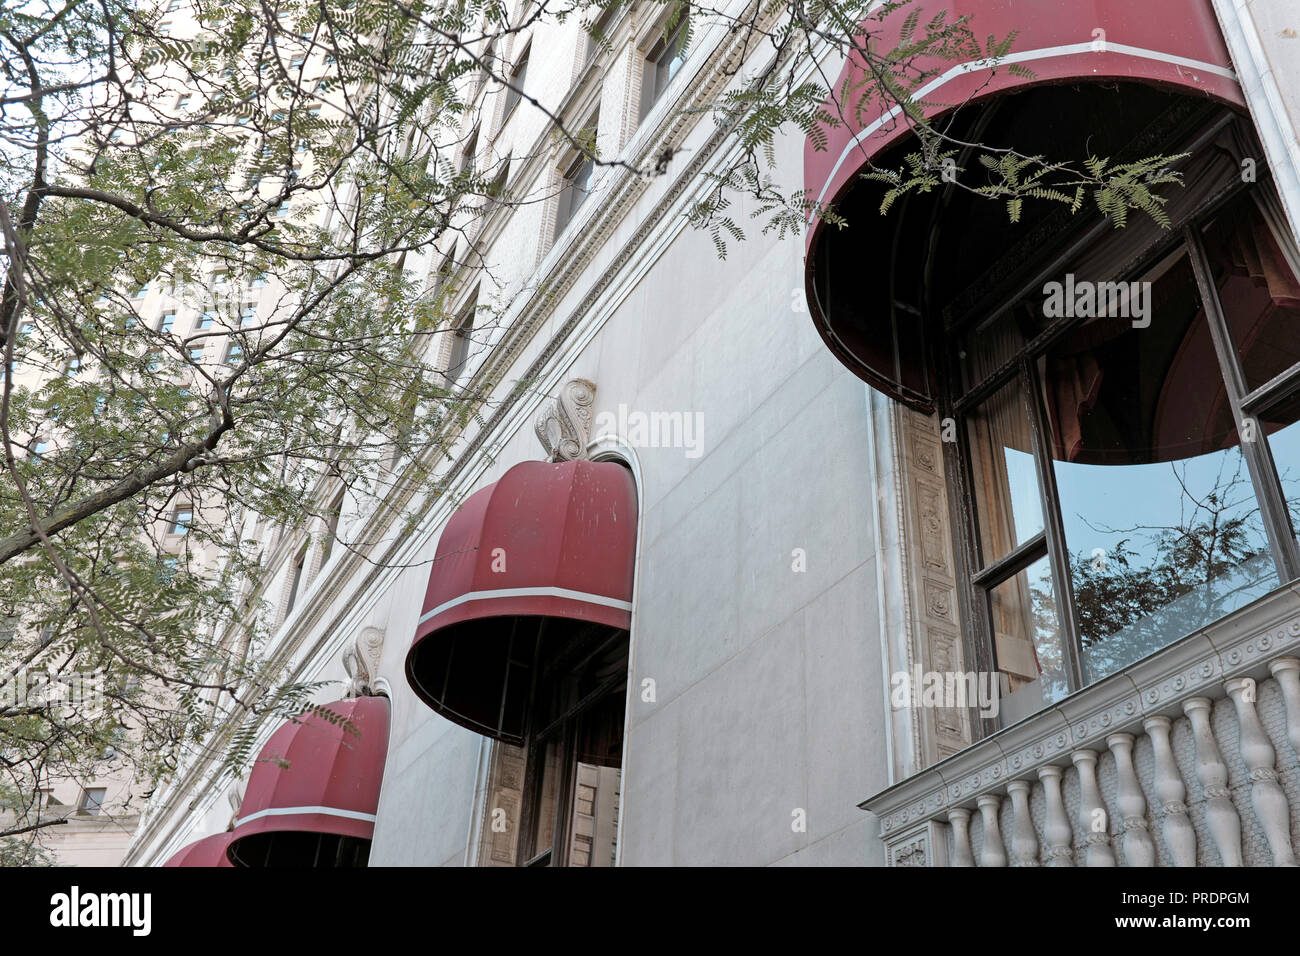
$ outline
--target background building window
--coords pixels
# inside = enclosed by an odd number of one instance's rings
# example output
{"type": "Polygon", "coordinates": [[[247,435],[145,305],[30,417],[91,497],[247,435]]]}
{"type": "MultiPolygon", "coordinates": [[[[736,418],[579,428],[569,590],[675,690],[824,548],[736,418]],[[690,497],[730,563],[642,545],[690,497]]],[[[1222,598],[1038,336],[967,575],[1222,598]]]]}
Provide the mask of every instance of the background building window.
{"type": "Polygon", "coordinates": [[[660,40],[652,47],[646,62],[643,77],[640,115],[643,120],[680,70],[686,59],[685,36],[687,23],[683,20],[665,37],[660,40]]]}
{"type": "Polygon", "coordinates": [[[170,533],[177,535],[183,535],[188,533],[193,519],[193,509],[187,505],[174,510],[172,519],[170,533]]]}
{"type": "Polygon", "coordinates": [[[563,185],[559,195],[556,222],[556,236],[560,234],[574,218],[580,208],[590,194],[591,180],[594,169],[594,159],[583,153],[575,158],[565,171],[563,179],[563,185]]]}
{"type": "Polygon", "coordinates": [[[609,42],[608,31],[614,20],[616,13],[622,8],[618,5],[614,5],[603,11],[586,27],[587,35],[584,63],[591,63],[600,52],[602,45],[609,42]]]}
{"type": "Polygon", "coordinates": [[[77,815],[85,815],[92,816],[101,814],[106,794],[106,788],[86,788],[83,792],[76,811],[77,815]]]}
{"type": "Polygon", "coordinates": [[[508,119],[522,98],[527,75],[530,52],[530,47],[525,47],[524,53],[520,57],[510,75],[505,97],[502,122],[508,119]]]}
{"type": "Polygon", "coordinates": [[[468,362],[477,307],[478,290],[475,290],[468,303],[457,318],[454,328],[450,354],[446,371],[447,380],[453,384],[458,381],[465,371],[468,362]]]}
{"type": "Polygon", "coordinates": [[[308,547],[304,546],[295,559],[293,566],[285,613],[286,617],[292,612],[301,586],[308,556],[308,547]]]}

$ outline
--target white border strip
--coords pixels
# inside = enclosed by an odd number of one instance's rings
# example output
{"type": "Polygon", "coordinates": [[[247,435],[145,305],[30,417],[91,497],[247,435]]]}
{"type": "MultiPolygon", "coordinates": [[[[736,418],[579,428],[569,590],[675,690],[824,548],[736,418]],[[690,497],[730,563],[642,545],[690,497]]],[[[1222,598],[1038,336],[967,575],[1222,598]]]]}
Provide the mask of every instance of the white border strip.
{"type": "Polygon", "coordinates": [[[314,814],[338,817],[375,823],[376,815],[360,812],[320,806],[307,806],[305,807],[269,808],[239,819],[236,823],[236,828],[261,818],[279,816],[309,814],[314,814]]]}
{"type": "Polygon", "coordinates": [[[632,602],[591,593],[555,587],[525,587],[488,590],[471,591],[438,606],[422,615],[416,625],[421,625],[438,614],[467,602],[511,597],[532,596],[544,596],[564,598],[615,608],[631,612],[633,608],[632,602]]]}
{"type": "MultiPolygon", "coordinates": [[[[918,101],[963,74],[985,69],[992,69],[1006,65],[1056,57],[1064,57],[1098,52],[1119,53],[1141,59],[1148,59],[1206,72],[1235,81],[1238,77],[1233,71],[1214,64],[1166,53],[1105,41],[1091,41],[1012,53],[994,62],[987,59],[966,62],[953,67],[918,90],[912,96],[918,101]],[[1099,42],[1103,44],[1101,51],[1093,48],[1099,42]]],[[[826,193],[850,153],[885,124],[901,115],[902,107],[895,107],[867,126],[848,143],[829,174],[818,197],[819,204],[825,200],[826,193]]]]}

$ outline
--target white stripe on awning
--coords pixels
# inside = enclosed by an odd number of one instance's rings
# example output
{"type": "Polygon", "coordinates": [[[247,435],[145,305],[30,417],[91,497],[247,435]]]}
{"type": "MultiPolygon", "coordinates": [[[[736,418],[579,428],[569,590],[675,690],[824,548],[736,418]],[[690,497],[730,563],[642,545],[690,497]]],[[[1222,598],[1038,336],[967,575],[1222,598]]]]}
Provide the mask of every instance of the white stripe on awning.
{"type": "Polygon", "coordinates": [[[445,611],[468,602],[521,596],[544,596],[564,598],[623,610],[631,612],[632,608],[631,602],[602,595],[555,587],[526,587],[471,591],[457,597],[438,606],[422,615],[417,624],[421,624],[445,611]]]}

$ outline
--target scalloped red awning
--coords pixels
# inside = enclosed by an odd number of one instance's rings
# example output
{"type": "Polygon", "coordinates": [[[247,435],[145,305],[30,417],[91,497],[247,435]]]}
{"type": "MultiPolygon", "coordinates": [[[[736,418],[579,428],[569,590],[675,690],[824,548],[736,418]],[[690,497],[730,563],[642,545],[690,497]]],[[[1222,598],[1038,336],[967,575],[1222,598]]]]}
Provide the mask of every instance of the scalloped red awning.
{"type": "Polygon", "coordinates": [[[236,858],[240,843],[255,835],[293,833],[323,834],[367,840],[372,838],[389,737],[390,704],[385,697],[360,697],[323,705],[341,721],[337,724],[311,711],[279,728],[265,744],[251,773],[231,841],[231,858],[236,858]]]}
{"type": "Polygon", "coordinates": [[[556,463],[530,461],[513,466],[500,480],[470,496],[448,523],[439,541],[415,637],[406,662],[408,681],[421,699],[437,712],[473,730],[505,740],[518,740],[519,707],[537,640],[562,641],[582,627],[630,629],[637,526],[636,486],[630,472],[619,463],[580,461],[556,463]]]}
{"type": "MultiPolygon", "coordinates": [[[[926,100],[925,114],[932,118],[955,106],[979,101],[1032,85],[1078,81],[1134,81],[1180,89],[1246,109],[1242,94],[1209,0],[1038,0],[917,0],[878,20],[868,18],[862,28],[876,36],[876,47],[885,51],[896,47],[904,21],[913,10],[921,10],[921,24],[945,9],[950,12],[949,21],[967,15],[976,37],[1017,35],[1009,53],[993,71],[979,62],[917,61],[917,68],[938,68],[939,74],[914,95],[917,100],[926,100]],[[1034,77],[1015,76],[1006,67],[1018,63],[1033,71],[1034,77]]],[[[805,185],[809,198],[833,203],[867,161],[910,132],[897,107],[881,105],[845,111],[844,123],[826,131],[826,147],[820,150],[811,136],[804,145],[805,185]]],[[[860,87],[863,71],[862,63],[851,56],[833,88],[860,87]]],[[[806,247],[811,252],[822,227],[816,214],[810,219],[806,247]]]]}
{"type": "Polygon", "coordinates": [[[226,854],[226,850],[233,837],[232,832],[222,832],[188,844],[166,861],[163,867],[188,867],[233,868],[226,854]]]}

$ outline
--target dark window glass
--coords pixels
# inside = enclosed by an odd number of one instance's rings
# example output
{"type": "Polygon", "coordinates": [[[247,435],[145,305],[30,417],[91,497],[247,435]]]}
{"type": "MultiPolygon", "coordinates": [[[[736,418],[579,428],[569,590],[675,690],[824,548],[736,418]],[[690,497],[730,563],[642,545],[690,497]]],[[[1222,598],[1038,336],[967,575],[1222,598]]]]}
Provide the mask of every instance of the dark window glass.
{"type": "Polygon", "coordinates": [[[1230,203],[1205,229],[1206,249],[1214,268],[1215,281],[1232,337],[1240,357],[1248,391],[1255,389],[1300,362],[1300,286],[1294,264],[1249,192],[1230,203]]]}

